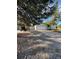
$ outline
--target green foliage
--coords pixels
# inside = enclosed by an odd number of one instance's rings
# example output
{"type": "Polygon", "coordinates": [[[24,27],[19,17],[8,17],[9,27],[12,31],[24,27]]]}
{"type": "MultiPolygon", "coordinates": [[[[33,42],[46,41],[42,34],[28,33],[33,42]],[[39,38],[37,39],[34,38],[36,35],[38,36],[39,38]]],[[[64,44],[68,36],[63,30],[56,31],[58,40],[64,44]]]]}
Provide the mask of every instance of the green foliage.
{"type": "MultiPolygon", "coordinates": [[[[20,21],[24,20],[22,21],[27,25],[34,24],[32,25],[39,24],[43,21],[39,20],[42,18],[46,18],[51,15],[53,15],[51,14],[55,12],[53,11],[57,8],[55,6],[50,8],[48,6],[48,4],[49,0],[17,0],[17,15],[20,15],[20,17],[18,17],[18,20],[22,20],[20,21]],[[51,10],[48,12],[46,12],[49,8],[51,10]],[[47,9],[45,8],[48,7],[47,9]],[[44,9],[44,14],[43,12],[44,9]]],[[[55,0],[53,0],[53,1],[54,1],[55,0]]]]}

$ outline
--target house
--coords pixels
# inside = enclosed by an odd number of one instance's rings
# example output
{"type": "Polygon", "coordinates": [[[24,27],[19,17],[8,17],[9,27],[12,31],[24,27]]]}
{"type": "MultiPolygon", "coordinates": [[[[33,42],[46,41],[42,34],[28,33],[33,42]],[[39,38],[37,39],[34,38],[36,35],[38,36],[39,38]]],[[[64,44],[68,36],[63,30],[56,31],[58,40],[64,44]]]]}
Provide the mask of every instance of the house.
{"type": "Polygon", "coordinates": [[[47,30],[47,26],[40,24],[42,25],[37,25],[33,26],[35,27],[35,30],[47,30]]]}
{"type": "Polygon", "coordinates": [[[56,25],[52,25],[49,27],[48,27],[45,25],[40,24],[42,25],[37,25],[33,26],[35,27],[35,30],[48,30],[48,29],[52,30],[56,29],[56,25]]]}

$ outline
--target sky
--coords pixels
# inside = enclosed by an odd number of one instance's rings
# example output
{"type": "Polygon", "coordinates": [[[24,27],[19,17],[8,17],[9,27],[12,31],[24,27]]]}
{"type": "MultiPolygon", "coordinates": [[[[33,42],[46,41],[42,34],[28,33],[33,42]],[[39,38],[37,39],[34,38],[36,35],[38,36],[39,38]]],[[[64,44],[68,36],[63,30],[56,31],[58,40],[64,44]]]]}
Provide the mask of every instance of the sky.
{"type": "MultiPolygon", "coordinates": [[[[53,18],[53,16],[49,16],[47,19],[43,19],[42,18],[43,22],[48,22],[52,20],[53,18]]],[[[58,8],[60,14],[61,11],[61,0],[58,0],[58,8]]],[[[52,4],[51,2],[49,5],[50,7],[54,5],[52,4]]],[[[58,21],[56,22],[59,24],[62,22],[58,21]]]]}
{"type": "Polygon", "coordinates": [[[58,0],[58,7],[60,13],[61,11],[61,0],[58,0]]]}
{"type": "Polygon", "coordinates": [[[42,18],[43,22],[48,22],[53,19],[53,16],[50,16],[46,19],[43,18],[43,20],[42,18]]]}

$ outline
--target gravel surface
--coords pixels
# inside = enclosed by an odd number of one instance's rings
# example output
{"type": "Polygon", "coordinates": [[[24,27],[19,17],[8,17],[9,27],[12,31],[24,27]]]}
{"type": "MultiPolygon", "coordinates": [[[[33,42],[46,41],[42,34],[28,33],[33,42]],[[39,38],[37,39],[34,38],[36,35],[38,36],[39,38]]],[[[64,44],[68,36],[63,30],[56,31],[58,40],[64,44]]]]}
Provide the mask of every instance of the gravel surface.
{"type": "Polygon", "coordinates": [[[61,34],[56,32],[45,32],[31,31],[31,34],[30,35],[26,35],[26,34],[23,36],[18,36],[17,39],[17,59],[61,59],[61,34]]]}

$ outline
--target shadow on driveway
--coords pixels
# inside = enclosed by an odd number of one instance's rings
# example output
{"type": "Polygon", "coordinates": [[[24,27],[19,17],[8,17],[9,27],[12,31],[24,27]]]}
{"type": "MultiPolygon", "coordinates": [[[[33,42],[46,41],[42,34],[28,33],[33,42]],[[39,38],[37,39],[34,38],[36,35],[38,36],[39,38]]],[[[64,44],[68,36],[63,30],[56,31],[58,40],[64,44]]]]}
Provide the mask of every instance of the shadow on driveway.
{"type": "Polygon", "coordinates": [[[17,49],[17,59],[61,59],[61,42],[56,40],[59,39],[61,38],[56,36],[61,34],[57,34],[53,33],[55,34],[51,37],[47,35],[44,34],[44,33],[36,31],[34,31],[33,30],[32,35],[21,37],[17,37],[17,46],[18,44],[17,49]],[[50,38],[51,38],[51,39],[50,40],[50,38]]]}

